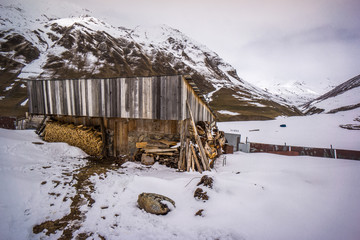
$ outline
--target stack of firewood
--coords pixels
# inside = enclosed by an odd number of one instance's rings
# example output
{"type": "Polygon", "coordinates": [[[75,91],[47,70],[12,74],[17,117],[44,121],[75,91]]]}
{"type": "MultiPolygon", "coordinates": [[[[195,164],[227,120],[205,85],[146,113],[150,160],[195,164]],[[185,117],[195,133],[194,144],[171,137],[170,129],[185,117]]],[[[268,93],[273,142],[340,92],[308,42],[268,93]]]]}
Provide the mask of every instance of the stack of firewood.
{"type": "Polygon", "coordinates": [[[151,165],[156,161],[166,166],[176,168],[179,156],[178,142],[165,140],[152,140],[145,142],[136,142],[137,153],[134,155],[134,159],[140,161],[146,165],[151,165]]]}
{"type": "Polygon", "coordinates": [[[225,139],[224,132],[218,130],[218,129],[214,123],[205,122],[201,121],[195,124],[193,116],[188,101],[187,106],[189,110],[190,115],[190,119],[186,120],[181,127],[180,152],[178,164],[178,169],[182,171],[191,171],[189,170],[201,172],[208,170],[213,167],[214,162],[217,157],[222,154],[222,150],[226,140],[225,139]]]}
{"type": "Polygon", "coordinates": [[[87,127],[82,125],[66,124],[54,121],[47,121],[45,129],[43,135],[44,140],[50,142],[65,142],[70,145],[78,147],[88,154],[92,156],[101,156],[102,154],[103,146],[102,135],[100,131],[92,127],[87,127]]]}
{"type": "Polygon", "coordinates": [[[212,125],[208,122],[199,121],[195,126],[192,123],[188,128],[186,127],[184,128],[188,130],[188,134],[185,134],[185,139],[181,139],[181,150],[178,165],[178,169],[184,171],[197,171],[201,173],[203,171],[210,170],[213,166],[215,159],[222,154],[222,150],[226,140],[225,141],[224,132],[218,130],[216,126],[212,125]]]}

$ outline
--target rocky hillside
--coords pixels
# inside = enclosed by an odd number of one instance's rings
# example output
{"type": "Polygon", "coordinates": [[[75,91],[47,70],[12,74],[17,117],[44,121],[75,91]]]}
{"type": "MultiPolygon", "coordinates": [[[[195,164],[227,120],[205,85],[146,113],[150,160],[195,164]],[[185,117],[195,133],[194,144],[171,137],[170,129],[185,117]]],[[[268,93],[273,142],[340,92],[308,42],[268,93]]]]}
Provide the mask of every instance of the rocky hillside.
{"type": "Polygon", "coordinates": [[[360,108],[360,75],[359,75],[337,86],[333,89],[325,94],[303,105],[302,107],[305,114],[324,113],[335,113],[341,111],[345,111],[360,108]]]}
{"type": "Polygon", "coordinates": [[[297,109],[280,97],[274,96],[251,85],[239,77],[235,69],[224,61],[213,51],[191,39],[179,31],[165,25],[149,28],[138,27],[134,29],[129,29],[122,27],[115,27],[88,15],[67,18],[49,17],[45,14],[34,15],[16,6],[6,6],[0,5],[1,14],[0,23],[0,59],[1,63],[0,76],[0,115],[14,116],[23,115],[26,110],[26,86],[22,79],[33,78],[59,79],[68,78],[98,78],[179,74],[190,74],[211,106],[218,114],[220,120],[270,119],[280,115],[297,115],[301,114],[297,109]]]}

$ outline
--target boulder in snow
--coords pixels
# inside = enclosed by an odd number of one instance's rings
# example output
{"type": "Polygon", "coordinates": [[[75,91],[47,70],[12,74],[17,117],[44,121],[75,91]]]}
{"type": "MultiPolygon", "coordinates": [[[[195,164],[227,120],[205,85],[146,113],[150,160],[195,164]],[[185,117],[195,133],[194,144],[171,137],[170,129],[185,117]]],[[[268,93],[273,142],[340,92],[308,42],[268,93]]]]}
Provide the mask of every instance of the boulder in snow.
{"type": "Polygon", "coordinates": [[[151,193],[141,193],[138,197],[138,205],[140,209],[144,209],[146,212],[158,215],[165,215],[171,210],[165,202],[170,202],[175,208],[175,202],[171,199],[165,196],[159,194],[151,193]]]}

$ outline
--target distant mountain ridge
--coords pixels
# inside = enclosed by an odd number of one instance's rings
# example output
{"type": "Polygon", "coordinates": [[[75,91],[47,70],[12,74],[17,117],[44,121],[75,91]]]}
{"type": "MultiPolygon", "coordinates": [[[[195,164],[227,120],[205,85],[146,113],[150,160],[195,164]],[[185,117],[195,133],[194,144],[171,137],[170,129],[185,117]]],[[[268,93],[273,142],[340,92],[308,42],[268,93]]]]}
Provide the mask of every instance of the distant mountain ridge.
{"type": "Polygon", "coordinates": [[[360,108],[360,74],[339,85],[330,91],[311,101],[303,105],[302,108],[305,114],[324,113],[334,113],[342,111],[352,110],[353,109],[360,108]]]}
{"type": "Polygon", "coordinates": [[[191,39],[179,31],[165,25],[150,28],[138,27],[134,29],[112,26],[96,18],[90,16],[89,10],[83,10],[86,14],[79,17],[56,18],[51,14],[43,13],[33,16],[17,6],[6,6],[0,5],[1,14],[0,21],[0,60],[1,64],[0,75],[0,108],[3,109],[0,115],[19,115],[26,111],[26,90],[18,78],[49,78],[53,79],[66,78],[101,78],[185,74],[191,75],[210,105],[218,114],[220,120],[271,119],[280,115],[298,115],[302,113],[283,98],[273,95],[253,86],[239,77],[235,69],[221,58],[213,51],[191,39]]]}
{"type": "Polygon", "coordinates": [[[307,85],[305,82],[295,81],[291,81],[293,82],[290,82],[274,84],[272,86],[264,87],[263,86],[264,90],[276,96],[280,97],[280,96],[285,99],[290,103],[295,105],[296,106],[300,106],[320,96],[317,92],[313,90],[309,87],[307,85]]]}

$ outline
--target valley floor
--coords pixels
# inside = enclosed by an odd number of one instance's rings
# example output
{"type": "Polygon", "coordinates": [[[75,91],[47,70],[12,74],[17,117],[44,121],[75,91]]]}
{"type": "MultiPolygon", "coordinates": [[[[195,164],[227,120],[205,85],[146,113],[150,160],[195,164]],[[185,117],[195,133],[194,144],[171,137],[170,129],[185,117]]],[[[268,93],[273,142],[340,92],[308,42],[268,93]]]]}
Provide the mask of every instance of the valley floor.
{"type": "Polygon", "coordinates": [[[360,235],[360,209],[357,202],[360,197],[360,161],[318,158],[304,156],[292,157],[260,153],[247,154],[238,152],[232,155],[224,155],[217,162],[213,171],[205,173],[214,179],[214,188],[201,187],[208,193],[209,200],[205,202],[196,200],[193,195],[202,174],[189,172],[184,173],[156,164],[149,168],[136,163],[128,162],[119,167],[113,165],[93,167],[80,150],[63,143],[43,143],[32,130],[17,131],[0,129],[0,239],[56,239],[60,238],[97,239],[272,239],[301,239],[316,240],[320,239],[335,240],[339,239],[356,240],[360,235]],[[152,192],[168,196],[176,202],[176,207],[167,216],[158,216],[147,213],[137,207],[137,198],[141,192],[152,192]],[[196,211],[203,209],[203,216],[195,216],[196,211]]]}
{"type": "Polygon", "coordinates": [[[360,117],[360,109],[355,109],[355,110],[343,112],[339,112],[335,114],[318,114],[307,116],[285,117],[279,117],[275,120],[263,121],[222,122],[218,123],[219,129],[229,133],[241,134],[241,142],[245,142],[247,137],[250,142],[273,144],[284,144],[294,146],[328,148],[332,145],[333,148],[337,149],[356,150],[360,151],[360,130],[350,130],[338,127],[339,125],[350,124],[355,124],[360,125],[360,121],[354,121],[354,119],[360,117]],[[286,127],[280,127],[281,124],[286,124],[286,127]]]}

